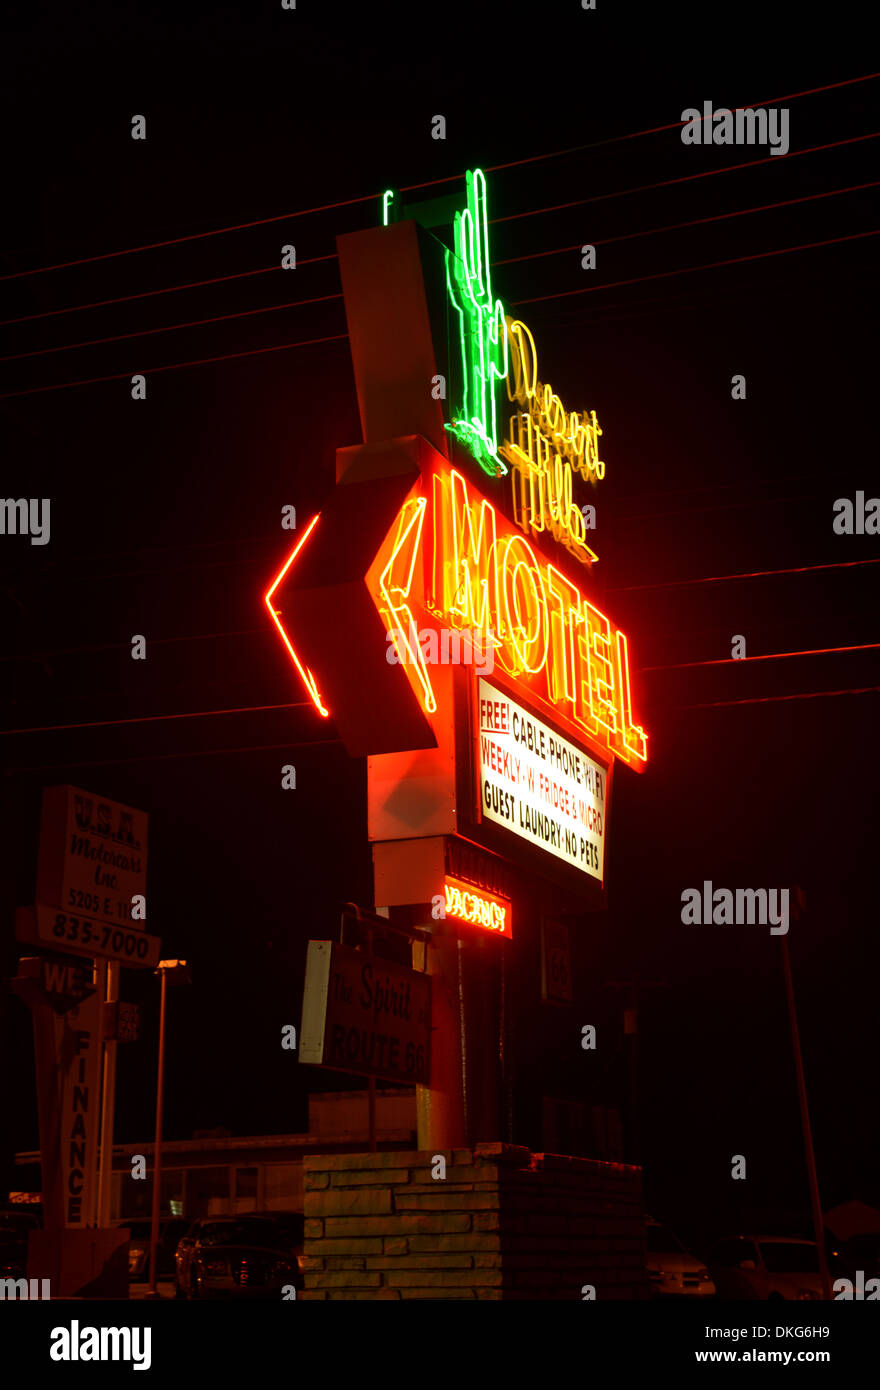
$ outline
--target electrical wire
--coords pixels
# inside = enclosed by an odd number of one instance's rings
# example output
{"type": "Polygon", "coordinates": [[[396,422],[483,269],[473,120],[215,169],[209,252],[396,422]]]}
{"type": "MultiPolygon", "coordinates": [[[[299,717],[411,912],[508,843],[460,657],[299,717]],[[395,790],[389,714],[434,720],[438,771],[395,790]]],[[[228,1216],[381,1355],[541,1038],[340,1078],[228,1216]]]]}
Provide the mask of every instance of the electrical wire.
{"type": "MultiPolygon", "coordinates": [[[[718,222],[755,213],[783,208],[880,186],[880,180],[757,206],[716,215],[596,240],[591,243],[595,246],[616,244],[621,242],[718,222]]],[[[583,245],[579,242],[565,247],[492,261],[492,267],[540,259],[580,250],[583,245]]]]}
{"type": "MultiPolygon", "coordinates": [[[[0,655],[0,662],[17,663],[32,663],[43,662],[63,656],[74,655],[91,655],[103,652],[129,650],[128,642],[123,642],[94,644],[62,649],[42,650],[21,655],[0,655]]],[[[150,647],[180,643],[251,636],[275,635],[268,625],[259,628],[161,638],[149,637],[150,647]]]]}
{"type": "Polygon", "coordinates": [[[301,702],[168,714],[55,725],[0,730],[0,736],[5,736],[66,731],[83,729],[169,721],[237,714],[285,710],[310,707],[311,701],[301,702]]]}
{"type": "Polygon", "coordinates": [[[69,762],[63,761],[53,763],[4,769],[4,777],[33,773],[40,773],[60,768],[108,767],[136,763],[209,756],[218,756],[259,751],[285,750],[342,744],[342,739],[330,738],[291,743],[287,742],[231,748],[222,748],[97,760],[69,762]]]}
{"type": "MultiPolygon", "coordinates": [[[[644,136],[680,128],[685,122],[678,121],[628,134],[612,137],[582,145],[492,166],[487,166],[485,172],[495,172],[525,165],[545,159],[560,157],[627,141],[644,136]]],[[[880,72],[800,91],[764,101],[751,103],[747,106],[728,108],[733,111],[748,110],[776,105],[783,101],[791,101],[802,97],[821,93],[845,86],[853,85],[880,77],[880,72]]],[[[700,117],[698,123],[702,124],[704,117],[700,117]]]]}
{"type": "MultiPolygon", "coordinates": [[[[0,362],[8,362],[112,343],[140,336],[148,336],[334,300],[343,299],[340,292],[199,319],[104,337],[59,345],[0,357],[0,362]]],[[[607,245],[713,223],[766,211],[792,206],[880,186],[880,180],[734,211],[713,216],[596,240],[594,246],[607,245]]],[[[580,242],[568,246],[492,261],[493,267],[547,258],[580,249],[580,242]]],[[[145,298],[150,294],[160,294],[240,277],[228,276],[211,280],[104,301],[104,305],[118,303],[125,299],[145,298]]],[[[72,312],[74,308],[87,309],[101,306],[99,302],[91,305],[74,306],[64,310],[48,311],[49,314],[72,312]]],[[[241,272],[241,276],[252,276],[266,271],[241,272]]],[[[322,260],[338,259],[334,255],[313,259],[322,260]]],[[[39,318],[49,316],[45,314],[29,316],[39,318]]],[[[7,320],[12,324],[26,320],[7,320]]],[[[273,265],[269,270],[281,268],[273,265]]]]}
{"type": "MultiPolygon", "coordinates": [[[[516,305],[520,305],[564,298],[712,269],[775,257],[796,252],[859,240],[877,235],[880,229],[872,230],[760,253],[613,282],[607,284],[510,301],[516,305]]],[[[335,335],[202,359],[197,359],[161,366],[138,369],[145,375],[228,360],[348,338],[348,333],[335,335]]],[[[80,386],[96,384],[130,377],[133,373],[129,371],[92,378],[58,383],[0,394],[0,400],[80,386]]]]}
{"type": "MultiPolygon", "coordinates": [[[[534,209],[490,219],[490,225],[513,221],[610,200],[629,195],[677,185],[769,164],[778,164],[778,160],[771,155],[757,160],[747,161],[622,190],[600,194],[544,208],[534,209]]],[[[880,132],[872,132],[861,135],[789,152],[784,158],[788,160],[809,154],[825,151],[877,138],[880,132]]]]}
{"type": "Polygon", "coordinates": [[[529,304],[573,296],[678,276],[699,271],[766,259],[805,250],[822,248],[828,246],[867,238],[880,233],[880,228],[872,230],[759,253],[755,253],[705,264],[677,269],[603,284],[510,301],[516,305],[529,304]]]}
{"type": "Polygon", "coordinates": [[[809,692],[786,695],[761,697],[677,706],[676,708],[682,710],[708,709],[744,705],[802,700],[849,695],[857,695],[880,692],[880,686],[870,686],[865,687],[809,692]]]}
{"type": "Polygon", "coordinates": [[[92,378],[58,383],[0,394],[1,400],[75,387],[125,379],[139,372],[147,376],[188,367],[205,365],[318,344],[347,340],[349,334],[343,333],[254,349],[200,359],[195,359],[145,368],[139,367],[125,371],[92,378]]]}
{"type": "MultiPolygon", "coordinates": [[[[292,212],[225,226],[204,231],[49,265],[37,267],[0,276],[0,282],[120,257],[260,226],[377,200],[383,195],[372,193],[292,212]]],[[[486,172],[497,172],[602,146],[630,140],[683,126],[684,121],[677,121],[664,126],[653,127],[566,150],[550,152],[488,167],[486,172]]],[[[731,110],[752,110],[754,105],[766,106],[880,78],[880,71],[808,89],[745,107],[739,105],[731,110]]],[[[411,192],[459,180],[464,176],[456,174],[402,187],[399,192],[411,192]]]]}
{"type": "MultiPolygon", "coordinates": [[[[260,275],[276,269],[281,269],[280,264],[253,270],[233,273],[200,281],[186,283],[104,300],[87,303],[1,321],[0,327],[7,326],[72,312],[87,311],[92,309],[173,292],[260,275]]],[[[739,164],[667,181],[667,183],[646,185],[610,193],[597,195],[593,198],[572,203],[530,210],[502,218],[491,219],[492,226],[499,222],[540,215],[592,202],[621,197],[633,193],[650,190],[672,184],[688,181],[693,178],[711,177],[717,174],[731,172],[750,165],[739,164]]],[[[636,232],[594,243],[598,245],[650,235],[671,230],[683,229],[706,222],[719,221],[750,212],[762,211],[810,200],[810,198],[789,200],[778,204],[770,204],[741,212],[732,212],[714,217],[641,232],[636,232]]],[[[532,253],[526,256],[516,257],[492,262],[493,267],[525,260],[537,259],[577,248],[573,246],[546,252],[532,253]]],[[[856,137],[852,140],[844,140],[831,145],[815,146],[792,152],[796,155],[808,154],[865,139],[876,138],[876,134],[856,137]]],[[[334,252],[326,255],[311,258],[299,262],[300,266],[338,259],[334,252]]],[[[874,182],[834,191],[842,193],[875,186],[874,182]]],[[[834,195],[832,194],[810,195],[815,198],[834,195]]],[[[767,160],[752,161],[759,164],[769,162],[769,156],[767,160]]]]}
{"type": "Polygon", "coordinates": [[[767,577],[823,571],[833,569],[841,569],[880,564],[880,558],[827,563],[750,572],[743,572],[725,575],[663,581],[648,584],[617,586],[607,589],[606,593],[615,593],[641,591],[724,582],[762,577],[767,577]]]}
{"type": "MultiPolygon", "coordinates": [[[[0,321],[0,328],[17,324],[124,303],[190,289],[252,277],[284,269],[277,260],[270,266],[210,278],[107,299],[50,310],[0,321]]],[[[335,253],[298,260],[297,267],[338,259],[335,253]]]]}
{"type": "Polygon", "coordinates": [[[329,301],[343,299],[342,292],[224,314],[202,319],[123,333],[102,338],[71,343],[0,357],[0,362],[14,361],[66,351],[92,347],[142,336],[148,336],[206,325],[329,301]]]}
{"type": "Polygon", "coordinates": [[[751,662],[765,661],[796,657],[815,656],[847,652],[873,650],[880,648],[880,643],[863,644],[842,646],[829,648],[764,654],[738,658],[733,657],[638,668],[642,673],[666,671],[731,664],[742,665],[751,662]]]}

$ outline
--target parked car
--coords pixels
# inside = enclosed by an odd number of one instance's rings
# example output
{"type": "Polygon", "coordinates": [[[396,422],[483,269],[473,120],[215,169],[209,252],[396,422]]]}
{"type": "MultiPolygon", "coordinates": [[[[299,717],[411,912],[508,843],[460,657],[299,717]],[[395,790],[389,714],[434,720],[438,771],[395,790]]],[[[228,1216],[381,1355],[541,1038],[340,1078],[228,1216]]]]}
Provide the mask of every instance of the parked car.
{"type": "MultiPolygon", "coordinates": [[[[821,1299],[823,1295],[817,1248],[814,1241],[784,1236],[740,1236],[719,1241],[711,1251],[708,1262],[720,1298],[736,1300],[804,1300],[821,1299]]],[[[832,1252],[828,1256],[832,1281],[839,1270],[838,1261],[832,1252]]]]}
{"type": "Polygon", "coordinates": [[[27,1232],[18,1231],[5,1227],[0,1227],[0,1278],[10,1278],[17,1279],[26,1277],[28,1238],[27,1232]]]}
{"type": "Polygon", "coordinates": [[[703,1298],[715,1296],[716,1288],[709,1271],[704,1262],[690,1253],[669,1228],[649,1217],[646,1222],[647,1271],[653,1297],[696,1297],[703,1298]]]}
{"type": "Polygon", "coordinates": [[[40,1216],[33,1207],[0,1210],[0,1278],[25,1278],[26,1272],[29,1236],[31,1232],[40,1228],[41,1222],[40,1216]]]}
{"type": "Polygon", "coordinates": [[[0,1210],[0,1230],[8,1230],[18,1234],[22,1234],[26,1238],[32,1230],[40,1229],[42,1223],[41,1210],[33,1206],[22,1206],[0,1210]]]}
{"type": "Polygon", "coordinates": [[[235,1216],[209,1216],[196,1221],[178,1245],[176,1254],[175,1297],[199,1299],[222,1296],[246,1298],[279,1297],[283,1288],[291,1285],[298,1291],[304,1287],[301,1264],[303,1217],[295,1213],[249,1213],[235,1216]]]}
{"type": "MultiPolygon", "coordinates": [[[[134,1281],[148,1279],[150,1272],[149,1265],[152,1224],[150,1219],[118,1220],[117,1227],[128,1229],[130,1233],[128,1260],[129,1264],[129,1278],[134,1281]]],[[[163,1218],[159,1224],[158,1277],[173,1277],[175,1273],[175,1254],[178,1243],[191,1225],[185,1218],[163,1218]]]]}
{"type": "Polygon", "coordinates": [[[860,1273],[865,1281],[880,1277],[880,1233],[872,1232],[854,1235],[840,1246],[840,1259],[842,1267],[842,1274],[854,1281],[860,1273]]]}

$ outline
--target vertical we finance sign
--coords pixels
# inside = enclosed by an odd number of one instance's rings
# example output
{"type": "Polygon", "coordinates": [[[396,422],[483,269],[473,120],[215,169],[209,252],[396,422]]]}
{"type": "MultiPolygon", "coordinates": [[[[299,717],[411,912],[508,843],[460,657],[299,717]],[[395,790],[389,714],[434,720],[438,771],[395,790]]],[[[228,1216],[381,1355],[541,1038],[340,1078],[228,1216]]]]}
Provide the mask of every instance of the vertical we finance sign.
{"type": "Polygon", "coordinates": [[[90,1224],[93,1185],[96,1180],[100,1103],[100,1071],[102,1039],[101,1025],[103,1001],[97,992],[64,1015],[54,1017],[55,1051],[58,1069],[60,1183],[63,1194],[65,1226],[80,1227],[90,1224]]]}
{"type": "Polygon", "coordinates": [[[350,753],[369,755],[370,835],[380,841],[457,834],[512,862],[524,861],[571,886],[604,879],[612,769],[618,762],[640,772],[648,759],[648,736],[636,709],[627,635],[600,604],[594,539],[597,491],[606,475],[597,410],[570,407],[546,379],[532,328],[507,312],[492,284],[486,177],[478,169],[468,174],[465,204],[455,215],[449,243],[429,234],[389,192],[383,200],[384,226],[338,238],[339,258],[365,444],[337,452],[337,486],[325,510],[312,520],[266,595],[267,607],[319,716],[333,719],[350,753]]]}

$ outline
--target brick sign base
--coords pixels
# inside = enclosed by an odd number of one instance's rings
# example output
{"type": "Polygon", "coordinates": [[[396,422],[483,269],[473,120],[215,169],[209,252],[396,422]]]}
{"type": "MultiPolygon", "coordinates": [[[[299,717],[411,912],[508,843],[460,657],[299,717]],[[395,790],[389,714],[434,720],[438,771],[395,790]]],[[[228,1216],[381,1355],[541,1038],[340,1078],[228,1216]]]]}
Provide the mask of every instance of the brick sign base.
{"type": "Polygon", "coordinates": [[[638,1167],[553,1155],[532,1154],[522,1147],[493,1143],[436,1154],[414,1151],[304,1157],[306,1274],[303,1299],[414,1299],[583,1300],[593,1286],[596,1299],[647,1299],[641,1171],[638,1167]],[[433,1177],[439,1156],[446,1160],[445,1177],[433,1177]]]}

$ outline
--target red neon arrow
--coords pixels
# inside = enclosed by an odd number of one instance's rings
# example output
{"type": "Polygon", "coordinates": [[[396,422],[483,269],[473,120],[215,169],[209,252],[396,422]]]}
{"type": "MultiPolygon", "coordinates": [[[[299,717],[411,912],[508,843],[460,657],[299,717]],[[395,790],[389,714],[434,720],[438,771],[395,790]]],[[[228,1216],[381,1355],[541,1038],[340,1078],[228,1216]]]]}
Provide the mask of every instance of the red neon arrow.
{"type": "Polygon", "coordinates": [[[417,638],[409,645],[421,585],[419,560],[426,503],[413,493],[436,454],[422,439],[406,436],[378,447],[362,446],[339,452],[337,485],[320,513],[321,527],[312,519],[265,595],[267,608],[312,703],[323,718],[331,717],[350,756],[366,756],[437,746],[427,709],[436,703],[417,638]],[[407,656],[402,672],[387,632],[400,629],[398,654],[407,656]]]}
{"type": "Polygon", "coordinates": [[[275,609],[272,602],[273,594],[287,573],[297,555],[304,545],[319,519],[320,512],[310,522],[265,596],[265,602],[272,618],[296,667],[310,697],[322,717],[328,717],[329,711],[324,707],[314,678],[310,670],[302,665],[291,643],[280,618],[280,610],[275,609]]]}

